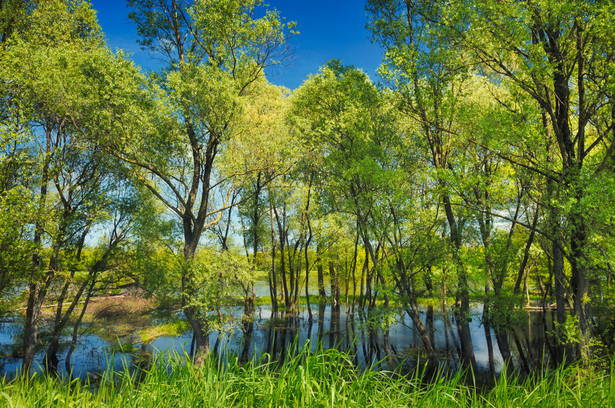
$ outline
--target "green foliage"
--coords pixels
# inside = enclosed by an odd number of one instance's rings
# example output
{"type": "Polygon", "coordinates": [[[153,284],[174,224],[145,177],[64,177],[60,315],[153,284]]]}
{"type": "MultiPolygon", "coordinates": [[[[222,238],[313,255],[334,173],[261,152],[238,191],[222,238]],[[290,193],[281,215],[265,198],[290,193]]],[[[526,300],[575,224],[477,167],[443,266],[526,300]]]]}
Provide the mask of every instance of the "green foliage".
{"type": "Polygon", "coordinates": [[[253,75],[264,61],[279,63],[284,54],[280,49],[283,45],[288,35],[293,33],[294,23],[287,24],[283,23],[277,11],[273,10],[263,10],[263,0],[240,1],[236,0],[210,0],[163,2],[132,0],[127,3],[134,11],[128,15],[136,24],[141,40],[141,44],[164,56],[173,68],[179,68],[180,63],[203,64],[229,71],[248,68],[253,75]],[[180,15],[176,21],[168,19],[168,9],[180,15]],[[263,11],[263,16],[257,17],[263,11]]]}
{"type": "MultiPolygon", "coordinates": [[[[166,303],[185,306],[193,328],[200,322],[219,330],[254,280],[265,278],[254,268],[282,270],[298,282],[319,267],[349,279],[352,271],[371,282],[373,291],[393,302],[409,302],[425,294],[455,295],[467,308],[468,298],[486,298],[495,325],[514,327],[523,304],[520,283],[552,304],[555,293],[566,292],[577,316],[559,324],[563,342],[595,349],[589,313],[609,317],[613,310],[615,180],[613,176],[615,75],[613,12],[610,2],[484,0],[460,2],[368,0],[369,31],[386,50],[378,86],[361,70],[332,59],[293,93],[269,83],[264,70],[288,57],[287,41],[296,27],[260,0],[129,0],[142,45],[164,57],[168,64],[161,72],[144,74],[120,52],[109,51],[90,2],[77,0],[0,0],[0,296],[10,304],[20,296],[10,290],[29,282],[37,289],[66,281],[73,289],[98,278],[99,286],[135,282],[166,303]],[[233,207],[239,207],[246,255],[233,245],[239,235],[233,207]],[[222,251],[211,244],[216,237],[227,250],[222,251]]],[[[374,319],[386,325],[393,310],[385,310],[374,319]]]]}
{"type": "Polygon", "coordinates": [[[393,117],[381,94],[371,82],[365,73],[351,66],[344,66],[338,61],[332,60],[319,73],[311,78],[293,93],[290,120],[293,127],[298,133],[312,161],[311,165],[318,169],[318,178],[326,182],[323,199],[329,207],[338,208],[344,212],[355,213],[360,206],[370,207],[374,199],[373,195],[377,189],[382,188],[388,181],[387,173],[384,169],[392,158],[387,155],[389,146],[394,145],[396,136],[393,117]]]}
{"type": "Polygon", "coordinates": [[[218,250],[209,246],[201,249],[189,263],[183,267],[187,269],[187,273],[197,290],[189,295],[187,301],[189,306],[193,306],[204,313],[205,318],[210,322],[211,327],[222,330],[226,321],[220,321],[220,316],[210,312],[226,309],[230,310],[239,304],[238,300],[242,294],[241,289],[254,280],[253,267],[248,261],[245,255],[232,250],[218,250]]]}
{"type": "Polygon", "coordinates": [[[489,316],[490,322],[505,331],[512,331],[521,326],[528,320],[528,312],[523,307],[525,302],[520,295],[516,295],[507,291],[503,291],[496,298],[495,296],[490,298],[485,306],[489,308],[489,316]]]}
{"type": "Polygon", "coordinates": [[[4,301],[8,300],[13,296],[8,296],[8,292],[16,282],[24,277],[24,272],[30,268],[31,256],[35,248],[28,236],[27,225],[35,216],[35,211],[29,190],[19,186],[3,192],[0,198],[0,292],[4,301]]]}
{"type": "Polygon", "coordinates": [[[160,324],[147,327],[142,330],[140,334],[140,341],[144,343],[148,343],[161,336],[179,336],[187,332],[190,328],[188,322],[185,320],[177,320],[169,322],[160,324]]]}
{"type": "Polygon", "coordinates": [[[117,342],[112,344],[111,347],[111,352],[114,353],[131,353],[135,351],[136,350],[135,346],[131,343],[123,343],[119,341],[117,342]]]}

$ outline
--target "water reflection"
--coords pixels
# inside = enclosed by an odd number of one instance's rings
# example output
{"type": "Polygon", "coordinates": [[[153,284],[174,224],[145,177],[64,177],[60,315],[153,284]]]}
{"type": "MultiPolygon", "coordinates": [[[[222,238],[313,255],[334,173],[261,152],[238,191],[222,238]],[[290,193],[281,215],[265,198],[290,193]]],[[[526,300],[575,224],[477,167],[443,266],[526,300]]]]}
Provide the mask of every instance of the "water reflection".
{"type": "MultiPolygon", "coordinates": [[[[391,370],[413,370],[418,362],[425,363],[427,358],[420,335],[407,314],[374,308],[371,312],[352,313],[343,305],[336,306],[313,304],[312,320],[305,309],[294,315],[273,314],[268,307],[258,307],[254,321],[242,323],[222,334],[215,332],[210,335],[210,344],[218,355],[236,355],[242,362],[254,358],[268,360],[283,359],[290,351],[306,346],[313,350],[334,348],[351,353],[358,367],[391,370]]],[[[527,313],[522,321],[517,321],[514,330],[504,331],[482,323],[483,305],[475,304],[471,309],[471,320],[469,326],[478,373],[490,376],[497,375],[505,366],[522,373],[543,367],[555,360],[553,340],[548,334],[553,328],[554,317],[551,313],[535,312],[527,313]]],[[[89,373],[102,371],[109,366],[120,369],[127,363],[147,367],[148,361],[162,353],[182,355],[189,352],[192,339],[191,331],[178,336],[162,336],[149,343],[138,343],[131,353],[111,353],[112,344],[93,334],[82,335],[71,359],[74,376],[84,376],[89,373]]],[[[432,306],[420,308],[420,314],[436,353],[438,367],[456,369],[460,367],[461,345],[454,315],[451,311],[435,310],[432,306]]],[[[0,322],[0,371],[5,374],[14,374],[22,361],[14,351],[20,348],[15,345],[21,334],[21,319],[9,319],[0,322]]],[[[66,352],[65,348],[59,354],[61,371],[66,352]]],[[[44,350],[40,350],[35,359],[40,363],[44,355],[44,350]]],[[[67,336],[62,339],[65,345],[71,339],[67,336]]]]}

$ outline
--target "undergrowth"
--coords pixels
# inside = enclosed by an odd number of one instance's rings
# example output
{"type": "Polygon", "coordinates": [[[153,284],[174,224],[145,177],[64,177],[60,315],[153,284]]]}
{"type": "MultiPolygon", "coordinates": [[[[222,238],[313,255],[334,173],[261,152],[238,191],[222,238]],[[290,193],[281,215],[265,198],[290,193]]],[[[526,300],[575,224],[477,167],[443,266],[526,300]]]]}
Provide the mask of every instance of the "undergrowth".
{"type": "Polygon", "coordinates": [[[400,375],[395,373],[355,368],[349,355],[335,350],[312,352],[306,348],[281,363],[263,361],[243,364],[233,357],[223,361],[210,357],[203,365],[194,365],[183,355],[160,355],[146,370],[127,367],[119,372],[107,371],[96,381],[64,380],[37,374],[32,377],[19,377],[13,380],[0,379],[0,407],[268,407],[527,407],[554,408],[569,407],[615,407],[615,383],[612,363],[609,371],[600,371],[575,364],[546,374],[520,380],[502,374],[491,390],[481,392],[467,382],[461,372],[454,376],[437,375],[428,377],[420,368],[412,375],[400,375]]]}

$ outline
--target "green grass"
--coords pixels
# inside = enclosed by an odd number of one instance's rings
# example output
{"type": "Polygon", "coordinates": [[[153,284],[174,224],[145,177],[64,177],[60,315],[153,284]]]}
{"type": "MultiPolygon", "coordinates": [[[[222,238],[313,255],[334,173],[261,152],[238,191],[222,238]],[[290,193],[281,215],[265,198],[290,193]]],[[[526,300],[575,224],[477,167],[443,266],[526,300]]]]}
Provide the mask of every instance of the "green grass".
{"type": "Polygon", "coordinates": [[[611,374],[576,366],[556,370],[542,377],[520,381],[502,376],[491,391],[482,393],[464,383],[461,374],[451,378],[440,375],[426,381],[418,370],[415,376],[405,377],[390,373],[367,370],[361,371],[354,368],[348,355],[334,350],[314,353],[304,350],[280,365],[273,363],[257,363],[243,365],[234,360],[221,363],[212,358],[202,366],[195,366],[179,355],[166,359],[160,358],[146,371],[127,369],[118,373],[106,372],[96,384],[85,383],[78,379],[70,381],[36,375],[32,378],[22,378],[11,381],[0,380],[0,406],[15,407],[275,407],[476,407],[615,407],[615,381],[611,374]]]}
{"type": "Polygon", "coordinates": [[[131,353],[135,351],[136,350],[135,346],[131,343],[123,343],[119,340],[111,344],[111,352],[114,353],[131,353]]]}
{"type": "Polygon", "coordinates": [[[161,324],[156,325],[152,325],[145,327],[139,331],[139,338],[142,342],[146,343],[150,342],[155,339],[162,336],[177,336],[181,335],[186,332],[189,328],[189,323],[184,320],[175,319],[161,324]]]}

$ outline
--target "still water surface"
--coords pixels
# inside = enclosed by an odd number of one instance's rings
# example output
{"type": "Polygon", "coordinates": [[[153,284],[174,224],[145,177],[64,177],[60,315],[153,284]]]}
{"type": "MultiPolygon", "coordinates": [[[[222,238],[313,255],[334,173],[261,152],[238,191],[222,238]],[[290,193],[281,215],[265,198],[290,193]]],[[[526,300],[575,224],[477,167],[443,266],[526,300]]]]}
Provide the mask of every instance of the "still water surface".
{"type": "MultiPolygon", "coordinates": [[[[404,313],[390,314],[379,319],[388,321],[390,326],[369,324],[359,313],[349,314],[344,306],[333,308],[329,305],[313,305],[311,323],[306,310],[302,309],[295,317],[272,316],[270,307],[257,307],[251,334],[246,334],[241,325],[231,328],[221,335],[217,331],[210,335],[210,345],[218,355],[236,355],[241,359],[282,358],[293,347],[309,347],[313,351],[320,347],[324,349],[334,348],[348,352],[354,356],[356,365],[363,368],[369,366],[375,369],[393,370],[400,368],[410,370],[425,356],[421,353],[422,341],[410,318],[404,313]]],[[[487,328],[481,322],[483,304],[473,304],[471,311],[472,317],[470,328],[475,357],[480,374],[491,376],[496,375],[503,369],[505,359],[500,349],[502,345],[510,350],[510,364],[521,373],[538,368],[551,361],[548,333],[552,328],[553,315],[549,312],[529,312],[518,321],[514,329],[497,337],[493,328],[487,328]]],[[[148,343],[133,342],[135,347],[133,353],[112,353],[112,343],[86,331],[79,339],[78,345],[71,358],[73,375],[82,377],[88,374],[100,372],[111,366],[117,369],[142,360],[144,356],[170,355],[175,352],[183,354],[191,349],[192,332],[188,331],[179,336],[162,336],[148,343]]],[[[421,314],[436,350],[440,366],[455,369],[459,366],[459,340],[452,311],[444,313],[438,308],[422,307],[421,314]]],[[[0,373],[12,376],[21,365],[21,359],[15,356],[14,351],[21,335],[21,318],[15,317],[0,321],[0,373]]],[[[66,350],[64,346],[58,355],[60,373],[64,373],[64,361],[66,350]]],[[[42,362],[44,349],[37,354],[36,361],[42,362]]],[[[67,335],[63,340],[67,345],[71,340],[67,335]]]]}

